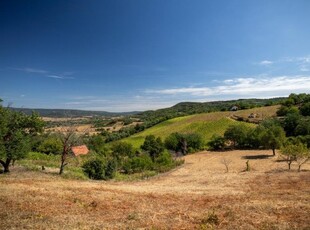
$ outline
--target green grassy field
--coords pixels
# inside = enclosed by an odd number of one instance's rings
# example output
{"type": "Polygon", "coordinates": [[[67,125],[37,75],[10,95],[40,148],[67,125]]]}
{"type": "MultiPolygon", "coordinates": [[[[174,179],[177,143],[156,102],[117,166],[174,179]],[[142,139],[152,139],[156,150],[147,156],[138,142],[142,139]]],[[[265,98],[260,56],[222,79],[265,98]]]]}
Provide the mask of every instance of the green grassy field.
{"type": "MultiPolygon", "coordinates": [[[[197,133],[203,136],[205,143],[215,134],[222,135],[229,126],[238,122],[226,117],[219,113],[211,113],[209,114],[204,114],[194,115],[177,118],[172,119],[161,123],[150,128],[144,131],[122,140],[123,141],[131,143],[135,148],[139,148],[143,144],[144,138],[148,135],[155,135],[156,137],[160,137],[164,140],[167,136],[174,132],[187,133],[197,133]],[[213,116],[217,114],[219,116],[213,116]]],[[[246,124],[252,126],[254,124],[246,124]]]]}
{"type": "MultiPolygon", "coordinates": [[[[252,113],[258,114],[260,117],[267,118],[275,115],[277,110],[279,106],[277,104],[276,106],[262,107],[245,110],[242,110],[234,112],[217,112],[197,114],[188,116],[180,117],[168,120],[152,127],[142,132],[136,134],[127,138],[120,140],[131,143],[135,148],[139,148],[144,142],[144,138],[148,135],[155,135],[156,137],[160,137],[164,140],[167,136],[174,132],[187,133],[199,133],[204,139],[206,144],[214,134],[222,135],[229,126],[239,122],[229,118],[233,115],[246,118],[252,113]]],[[[244,123],[250,126],[255,126],[254,124],[244,123]]]]}

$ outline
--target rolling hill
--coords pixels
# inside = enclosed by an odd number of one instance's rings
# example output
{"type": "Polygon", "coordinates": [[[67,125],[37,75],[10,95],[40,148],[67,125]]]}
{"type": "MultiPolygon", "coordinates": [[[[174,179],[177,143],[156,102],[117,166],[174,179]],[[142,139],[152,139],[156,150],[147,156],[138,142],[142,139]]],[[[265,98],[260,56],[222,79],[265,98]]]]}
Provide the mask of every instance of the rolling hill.
{"type": "MultiPolygon", "coordinates": [[[[144,131],[123,139],[120,141],[125,141],[131,143],[137,148],[141,146],[144,140],[147,135],[155,135],[156,137],[160,137],[164,139],[170,134],[175,132],[186,133],[197,133],[201,134],[206,142],[215,134],[223,134],[228,127],[233,124],[240,122],[231,118],[234,116],[241,117],[245,119],[252,113],[255,114],[263,119],[269,117],[274,116],[279,106],[270,106],[266,107],[262,107],[232,112],[220,112],[204,113],[192,115],[170,119],[145,130],[144,131]]],[[[250,126],[255,126],[255,124],[247,123],[250,126]]]]}
{"type": "Polygon", "coordinates": [[[83,116],[92,117],[98,117],[96,116],[103,117],[110,117],[121,116],[132,115],[137,113],[139,112],[122,112],[118,113],[102,111],[89,111],[85,110],[65,109],[50,109],[34,108],[36,109],[28,108],[10,108],[13,110],[22,112],[29,115],[33,112],[37,112],[40,116],[45,117],[63,118],[72,117],[85,117],[83,116]]]}

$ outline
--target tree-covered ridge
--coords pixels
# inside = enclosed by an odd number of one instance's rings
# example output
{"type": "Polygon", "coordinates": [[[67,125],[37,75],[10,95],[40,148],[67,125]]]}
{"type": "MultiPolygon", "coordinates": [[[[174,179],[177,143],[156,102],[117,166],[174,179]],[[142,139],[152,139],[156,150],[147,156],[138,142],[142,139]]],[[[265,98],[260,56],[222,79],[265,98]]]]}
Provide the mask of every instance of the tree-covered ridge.
{"type": "Polygon", "coordinates": [[[175,105],[169,108],[161,109],[153,111],[147,111],[137,114],[136,116],[141,118],[144,122],[156,123],[176,117],[195,114],[200,113],[204,113],[220,111],[228,111],[235,106],[239,109],[248,109],[256,107],[267,106],[279,104],[287,98],[281,97],[282,98],[260,99],[244,99],[224,101],[202,102],[203,103],[195,102],[182,102],[175,105]]]}
{"type": "Polygon", "coordinates": [[[49,109],[33,108],[35,109],[29,108],[9,108],[15,111],[22,112],[28,115],[29,115],[33,112],[37,112],[40,116],[45,117],[65,118],[82,117],[86,116],[89,117],[98,117],[96,116],[102,117],[102,116],[106,117],[123,116],[130,115],[138,113],[139,112],[122,112],[118,113],[114,112],[98,111],[78,110],[74,109],[49,109]]]}

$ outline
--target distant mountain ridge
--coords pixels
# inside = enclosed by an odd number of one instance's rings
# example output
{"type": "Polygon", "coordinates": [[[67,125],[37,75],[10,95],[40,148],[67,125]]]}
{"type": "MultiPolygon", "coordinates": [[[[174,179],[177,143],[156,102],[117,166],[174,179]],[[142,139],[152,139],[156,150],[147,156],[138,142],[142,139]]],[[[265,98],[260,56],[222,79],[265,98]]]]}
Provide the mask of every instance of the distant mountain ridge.
{"type": "Polygon", "coordinates": [[[136,111],[128,112],[118,112],[96,111],[92,111],[72,109],[46,109],[16,108],[10,108],[16,111],[21,111],[27,114],[30,114],[34,111],[38,113],[43,117],[70,117],[93,116],[103,116],[108,117],[117,116],[136,115],[145,120],[153,119],[155,117],[160,117],[164,116],[167,119],[178,116],[200,113],[216,111],[226,111],[230,109],[230,107],[237,105],[241,109],[249,108],[259,106],[270,105],[279,103],[287,97],[278,97],[280,98],[260,99],[243,99],[222,101],[200,102],[181,102],[171,107],[155,110],[151,110],[140,112],[136,111]]]}
{"type": "Polygon", "coordinates": [[[12,110],[24,112],[26,114],[30,114],[33,112],[37,112],[40,116],[45,117],[59,117],[57,118],[66,117],[72,117],[93,116],[106,116],[104,117],[120,116],[131,115],[139,113],[139,112],[132,111],[134,112],[123,112],[117,113],[117,112],[97,111],[78,110],[74,109],[44,109],[38,108],[40,109],[22,108],[11,108],[12,110]]]}

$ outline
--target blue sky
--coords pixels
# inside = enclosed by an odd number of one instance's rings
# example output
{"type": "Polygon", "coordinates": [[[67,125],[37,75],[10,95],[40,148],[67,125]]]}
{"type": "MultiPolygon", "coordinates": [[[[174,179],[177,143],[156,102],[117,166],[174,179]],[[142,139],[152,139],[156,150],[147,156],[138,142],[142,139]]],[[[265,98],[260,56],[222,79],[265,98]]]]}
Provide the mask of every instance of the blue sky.
{"type": "Polygon", "coordinates": [[[113,111],[127,111],[155,109],[171,106],[182,101],[207,101],[246,98],[260,98],[286,96],[291,93],[310,92],[310,0],[271,1],[225,0],[210,1],[204,0],[104,0],[81,1],[35,0],[21,1],[1,0],[0,8],[0,98],[16,107],[45,108],[64,108],[113,111]]]}

